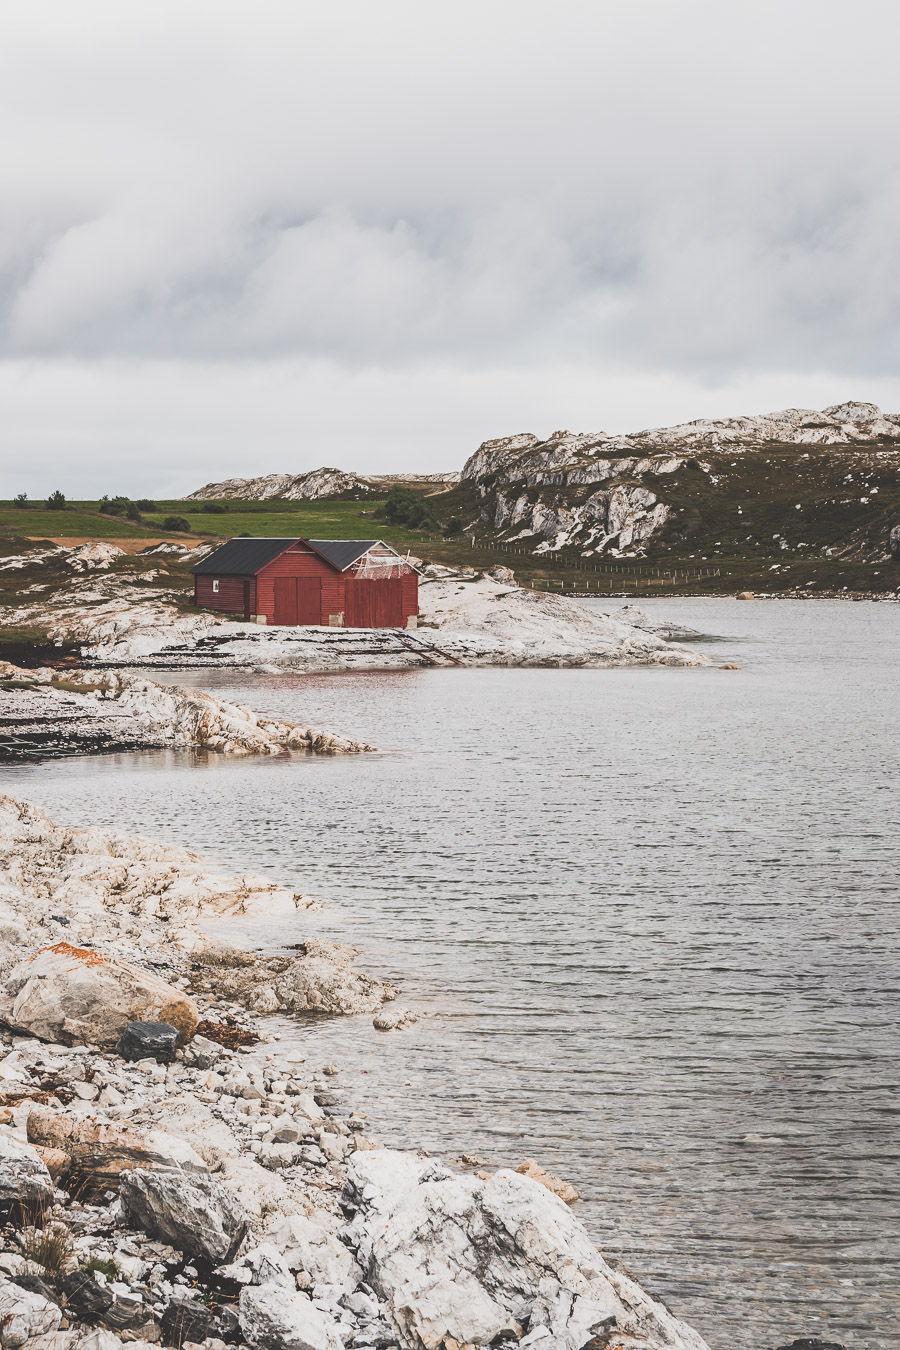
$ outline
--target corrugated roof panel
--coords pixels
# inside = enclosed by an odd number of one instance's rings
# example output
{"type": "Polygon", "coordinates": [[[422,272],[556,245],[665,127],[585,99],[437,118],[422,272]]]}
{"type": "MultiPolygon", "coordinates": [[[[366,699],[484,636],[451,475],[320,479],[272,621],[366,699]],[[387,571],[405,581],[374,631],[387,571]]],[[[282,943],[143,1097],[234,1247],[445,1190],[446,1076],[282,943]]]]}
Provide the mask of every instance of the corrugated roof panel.
{"type": "Polygon", "coordinates": [[[254,575],[268,563],[272,561],[292,545],[300,541],[296,538],[249,537],[237,537],[228,541],[193,567],[193,574],[244,575],[254,575]]]}

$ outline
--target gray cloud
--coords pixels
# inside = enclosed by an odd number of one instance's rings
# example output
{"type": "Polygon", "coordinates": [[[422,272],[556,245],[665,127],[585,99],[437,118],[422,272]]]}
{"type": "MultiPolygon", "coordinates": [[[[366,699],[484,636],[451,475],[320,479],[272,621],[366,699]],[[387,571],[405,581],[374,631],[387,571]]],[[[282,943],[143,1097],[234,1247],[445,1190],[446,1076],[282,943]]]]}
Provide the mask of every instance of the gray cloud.
{"type": "MultiPolygon", "coordinates": [[[[716,388],[758,392],[828,382],[835,398],[893,383],[900,347],[900,275],[893,264],[900,213],[896,136],[898,95],[890,64],[900,21],[887,3],[800,0],[724,5],[718,0],[515,0],[423,6],[416,0],[306,0],[123,6],[98,0],[36,0],[7,9],[0,59],[0,106],[6,132],[0,144],[0,349],[13,385],[23,370],[46,389],[109,387],[114,362],[127,364],[127,387],[213,387],[212,369],[254,391],[267,368],[275,388],[293,362],[293,381],[324,407],[325,368],[346,388],[369,377],[414,403],[439,371],[461,459],[474,437],[517,427],[513,392],[544,381],[544,399],[522,398],[523,410],[555,403],[554,389],[603,387],[605,402],[586,423],[620,427],[630,405],[614,388],[646,389],[646,422],[711,411],[716,388]],[[493,371],[498,394],[493,425],[476,374],[493,371]]],[[[26,430],[51,456],[54,433],[88,459],[110,430],[102,410],[85,398],[77,432],[53,432],[49,417],[26,430]]],[[[270,444],[308,438],[319,419],[276,399],[289,424],[270,444]]],[[[173,396],[171,422],[155,432],[171,445],[194,441],[173,396]]],[[[374,440],[383,446],[404,417],[384,406],[374,440]]],[[[220,417],[215,398],[206,410],[212,428],[220,417]]]]}

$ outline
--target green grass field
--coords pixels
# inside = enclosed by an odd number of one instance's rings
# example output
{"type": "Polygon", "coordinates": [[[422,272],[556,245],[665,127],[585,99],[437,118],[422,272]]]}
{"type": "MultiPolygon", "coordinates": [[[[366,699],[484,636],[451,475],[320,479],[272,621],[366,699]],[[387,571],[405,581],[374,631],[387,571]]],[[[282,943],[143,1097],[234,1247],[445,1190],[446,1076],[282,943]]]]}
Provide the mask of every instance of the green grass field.
{"type": "Polygon", "coordinates": [[[0,533],[35,538],[90,537],[109,540],[167,535],[162,523],[167,515],[184,517],[190,525],[190,534],[206,539],[226,538],[245,533],[261,536],[332,538],[389,538],[392,543],[412,545],[421,541],[424,533],[395,526],[373,518],[379,501],[253,502],[235,503],[226,513],[216,514],[190,509],[195,505],[176,500],[157,502],[155,511],[146,513],[138,524],[121,516],[100,513],[98,501],[71,501],[63,511],[52,511],[42,508],[18,509],[9,501],[0,501],[0,533]]]}
{"type": "Polygon", "coordinates": [[[161,522],[167,514],[180,515],[189,521],[193,532],[215,537],[232,537],[246,532],[258,536],[310,537],[327,539],[342,538],[390,538],[391,542],[412,544],[422,539],[422,532],[391,525],[374,517],[379,501],[355,501],[327,500],[308,502],[244,502],[231,504],[226,514],[215,514],[187,509],[184,501],[159,502],[157,511],[144,519],[161,522]]]}

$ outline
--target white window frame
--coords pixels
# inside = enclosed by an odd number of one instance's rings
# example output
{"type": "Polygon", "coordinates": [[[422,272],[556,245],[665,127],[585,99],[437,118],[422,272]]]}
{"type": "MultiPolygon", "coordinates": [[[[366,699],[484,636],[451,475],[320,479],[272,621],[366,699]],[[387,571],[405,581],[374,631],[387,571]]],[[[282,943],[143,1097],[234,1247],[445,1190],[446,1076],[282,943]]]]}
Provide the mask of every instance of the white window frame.
{"type": "Polygon", "coordinates": [[[219,591],[219,580],[215,578],[212,582],[212,592],[216,595],[219,591]]]}

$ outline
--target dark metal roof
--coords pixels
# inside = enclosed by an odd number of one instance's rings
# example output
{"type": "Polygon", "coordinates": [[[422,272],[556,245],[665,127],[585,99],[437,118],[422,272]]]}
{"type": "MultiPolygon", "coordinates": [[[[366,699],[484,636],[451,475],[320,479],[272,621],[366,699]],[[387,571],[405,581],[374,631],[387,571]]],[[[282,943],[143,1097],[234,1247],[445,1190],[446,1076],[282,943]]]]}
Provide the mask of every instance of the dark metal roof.
{"type": "Polygon", "coordinates": [[[308,543],[315,551],[338,570],[343,571],[374,546],[383,542],[377,539],[363,540],[322,540],[308,539],[303,542],[308,543]]]}
{"type": "Polygon", "coordinates": [[[248,537],[237,537],[228,541],[193,567],[193,574],[254,575],[293,544],[299,542],[296,538],[248,537]]]}

